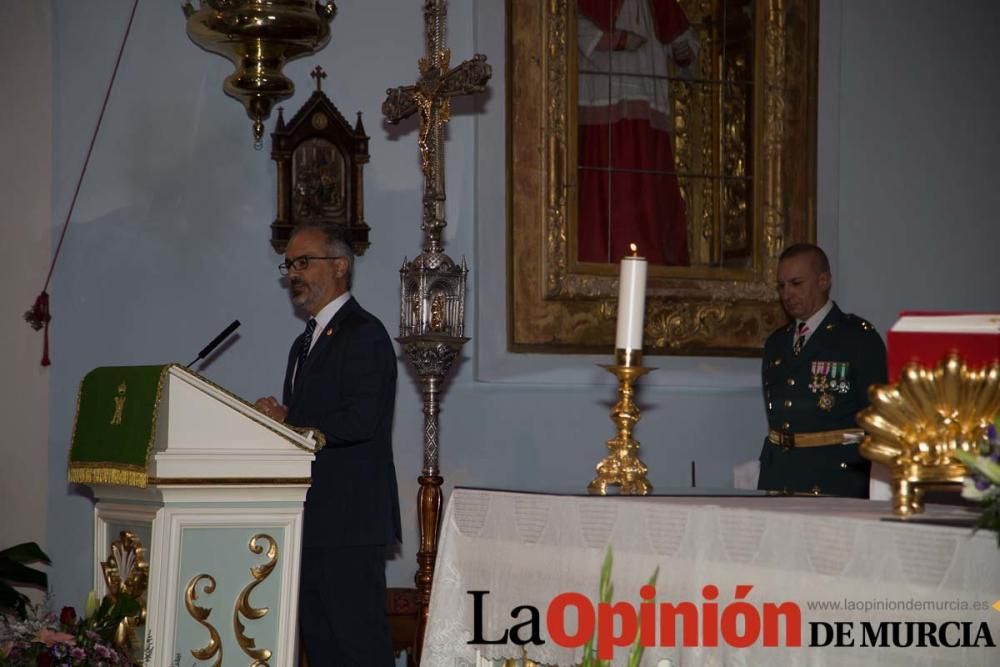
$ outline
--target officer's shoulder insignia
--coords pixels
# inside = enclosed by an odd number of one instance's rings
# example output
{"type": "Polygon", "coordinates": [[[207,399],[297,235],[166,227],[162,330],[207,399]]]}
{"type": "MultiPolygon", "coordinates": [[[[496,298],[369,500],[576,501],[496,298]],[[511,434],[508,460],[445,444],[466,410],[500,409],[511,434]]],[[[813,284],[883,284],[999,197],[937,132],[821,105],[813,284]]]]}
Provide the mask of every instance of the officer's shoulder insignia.
{"type": "Polygon", "coordinates": [[[853,314],[845,314],[845,320],[860,329],[867,332],[870,331],[874,331],[874,326],[868,321],[863,318],[853,314]]]}

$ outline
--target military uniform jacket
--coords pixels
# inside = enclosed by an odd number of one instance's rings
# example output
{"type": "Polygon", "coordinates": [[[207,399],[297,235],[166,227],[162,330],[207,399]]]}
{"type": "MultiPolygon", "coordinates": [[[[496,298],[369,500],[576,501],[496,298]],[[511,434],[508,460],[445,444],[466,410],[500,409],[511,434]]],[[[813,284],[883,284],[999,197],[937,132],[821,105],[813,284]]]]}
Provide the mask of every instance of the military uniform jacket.
{"type": "MultiPolygon", "coordinates": [[[[856,417],[858,412],[868,406],[868,386],[887,382],[885,346],[877,331],[866,320],[851,314],[845,314],[834,304],[831,310],[805,344],[798,356],[793,353],[795,321],[771,333],[765,344],[762,365],[763,390],[769,428],[776,431],[803,433],[858,428],[856,417]]],[[[786,448],[773,444],[766,437],[761,454],[760,489],[864,497],[868,496],[870,462],[860,456],[857,444],[833,445],[805,448],[786,448]]]]}

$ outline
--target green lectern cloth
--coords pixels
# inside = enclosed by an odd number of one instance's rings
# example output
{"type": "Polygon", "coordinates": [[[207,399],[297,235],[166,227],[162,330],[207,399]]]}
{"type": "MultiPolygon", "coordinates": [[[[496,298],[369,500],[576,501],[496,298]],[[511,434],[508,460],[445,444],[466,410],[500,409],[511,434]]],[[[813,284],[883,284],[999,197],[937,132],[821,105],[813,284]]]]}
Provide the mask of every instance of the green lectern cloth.
{"type": "Polygon", "coordinates": [[[147,486],[147,464],[153,445],[161,395],[170,365],[146,366],[103,367],[94,369],[85,376],[79,389],[76,415],[69,458],[68,477],[70,482],[94,484],[110,484],[143,487],[147,486]]]}

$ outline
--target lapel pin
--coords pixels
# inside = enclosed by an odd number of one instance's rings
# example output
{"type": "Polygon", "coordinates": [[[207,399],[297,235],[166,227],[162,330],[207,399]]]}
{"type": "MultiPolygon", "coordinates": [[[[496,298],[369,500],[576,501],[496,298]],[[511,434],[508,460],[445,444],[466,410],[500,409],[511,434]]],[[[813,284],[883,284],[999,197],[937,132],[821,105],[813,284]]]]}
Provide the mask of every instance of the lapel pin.
{"type": "Polygon", "coordinates": [[[328,328],[325,333],[326,336],[330,336],[333,334],[333,330],[332,327],[330,328],[328,328]]]}

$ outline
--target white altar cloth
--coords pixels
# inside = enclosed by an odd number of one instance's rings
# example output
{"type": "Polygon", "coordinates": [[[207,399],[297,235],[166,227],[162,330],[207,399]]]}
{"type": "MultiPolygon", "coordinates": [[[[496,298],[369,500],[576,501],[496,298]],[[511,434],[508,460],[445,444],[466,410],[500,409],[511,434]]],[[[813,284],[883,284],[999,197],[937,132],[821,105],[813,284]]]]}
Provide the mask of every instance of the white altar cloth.
{"type": "MultiPolygon", "coordinates": [[[[597,603],[601,565],[610,544],[613,556],[614,601],[625,601],[640,609],[640,589],[659,566],[655,603],[691,601],[706,614],[704,585],[717,586],[718,619],[734,600],[737,585],[753,585],[745,600],[760,610],[766,602],[797,602],[801,611],[801,646],[786,646],[784,631],[777,647],[765,647],[761,640],[746,648],[733,648],[720,637],[718,646],[647,647],[641,665],[659,667],[726,665],[850,666],[855,665],[998,665],[1000,649],[984,647],[981,624],[985,623],[994,643],[1000,643],[1000,612],[990,607],[1000,599],[1000,552],[994,534],[957,527],[880,520],[891,515],[887,502],[832,498],[772,497],[599,497],[550,495],[457,488],[451,495],[443,519],[422,661],[424,667],[458,667],[477,664],[477,655],[489,659],[526,657],[549,666],[579,664],[583,649],[559,647],[547,631],[546,612],[555,595],[576,591],[597,603]],[[530,619],[530,611],[512,611],[523,604],[538,608],[540,645],[491,644],[472,645],[475,597],[467,591],[481,591],[481,639],[496,640],[510,627],[530,619]],[[967,623],[981,647],[903,646],[907,621],[949,625],[943,641],[962,642],[961,622],[967,623]],[[854,646],[810,646],[825,641],[826,627],[817,625],[818,639],[811,643],[812,624],[849,623],[854,646]],[[901,639],[886,646],[863,646],[864,621],[877,631],[881,622],[889,623],[871,643],[890,636],[893,621],[901,623],[901,639]]],[[[947,520],[963,509],[929,505],[925,517],[947,520]]],[[[626,664],[628,646],[614,650],[614,665],[626,664]]],[[[570,611],[565,631],[573,631],[577,615],[570,611]]],[[[531,635],[527,625],[518,632],[523,640],[531,635]]],[[[709,625],[708,616],[701,615],[698,623],[709,625]]]]}

